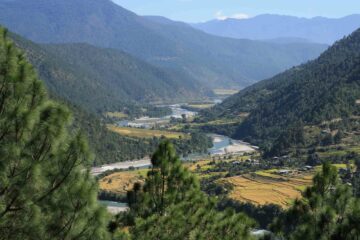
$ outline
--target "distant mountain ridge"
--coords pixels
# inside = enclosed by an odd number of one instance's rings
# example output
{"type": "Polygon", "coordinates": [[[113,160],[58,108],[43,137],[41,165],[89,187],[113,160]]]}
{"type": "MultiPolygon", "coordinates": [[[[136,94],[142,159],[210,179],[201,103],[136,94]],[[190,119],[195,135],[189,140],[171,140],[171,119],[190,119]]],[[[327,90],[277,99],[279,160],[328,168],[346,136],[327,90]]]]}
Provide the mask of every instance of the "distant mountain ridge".
{"type": "Polygon", "coordinates": [[[119,49],[159,67],[173,70],[189,81],[195,81],[210,88],[219,87],[245,87],[255,82],[272,76],[295,65],[305,62],[318,56],[328,46],[319,44],[305,43],[279,44],[246,40],[238,40],[213,36],[194,29],[186,24],[159,17],[140,17],[108,0],[74,0],[70,1],[58,0],[33,0],[29,1],[19,0],[14,0],[9,2],[0,2],[0,22],[13,31],[33,41],[43,43],[69,43],[82,42],[105,48],[119,49]]]}
{"type": "Polygon", "coordinates": [[[288,16],[266,14],[247,19],[237,19],[215,20],[197,24],[192,24],[193,27],[215,35],[242,39],[242,38],[258,40],[267,40],[281,38],[300,38],[319,43],[331,44],[354,31],[360,27],[360,14],[356,14],[337,19],[321,17],[309,18],[303,18],[288,16]]]}

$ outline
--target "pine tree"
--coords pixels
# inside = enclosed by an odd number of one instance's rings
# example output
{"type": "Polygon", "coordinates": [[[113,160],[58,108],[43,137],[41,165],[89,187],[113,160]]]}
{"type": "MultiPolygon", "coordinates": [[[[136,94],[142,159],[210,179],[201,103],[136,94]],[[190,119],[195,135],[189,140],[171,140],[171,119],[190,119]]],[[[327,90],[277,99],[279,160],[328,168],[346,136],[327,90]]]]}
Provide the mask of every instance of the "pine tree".
{"type": "Polygon", "coordinates": [[[245,240],[252,239],[249,230],[255,226],[255,222],[243,214],[237,214],[232,210],[218,211],[216,207],[216,201],[210,199],[200,192],[195,192],[183,201],[168,207],[165,215],[155,214],[145,219],[137,219],[136,225],[131,231],[134,239],[140,240],[153,239],[165,240],[169,239],[176,240],[200,240],[215,239],[228,240],[245,240]]]}
{"type": "Polygon", "coordinates": [[[106,211],[98,206],[97,199],[97,187],[87,168],[91,159],[86,142],[78,132],[69,132],[71,121],[71,113],[63,106],[49,100],[42,83],[37,77],[32,67],[26,60],[24,56],[8,39],[6,30],[0,28],[0,239],[107,239],[106,222],[106,211]]]}
{"type": "Polygon", "coordinates": [[[197,239],[251,239],[250,232],[250,228],[255,226],[253,221],[243,214],[238,214],[231,210],[221,211],[217,210],[217,202],[200,191],[199,183],[186,168],[184,168],[180,160],[176,155],[174,148],[170,142],[166,141],[161,143],[158,149],[152,157],[152,168],[149,172],[143,188],[138,184],[134,184],[134,189],[128,193],[128,197],[131,209],[130,212],[120,217],[115,225],[119,227],[123,227],[131,225],[130,232],[134,239],[172,239],[176,240],[197,239]]]}
{"type": "Polygon", "coordinates": [[[152,167],[148,174],[145,184],[142,190],[138,184],[134,184],[134,190],[128,193],[130,205],[140,216],[147,216],[156,213],[163,215],[165,212],[165,208],[173,203],[180,202],[185,198],[188,192],[199,189],[199,184],[188,170],[184,168],[178,156],[176,155],[174,147],[169,141],[164,141],[159,146],[157,150],[153,155],[151,160],[152,164],[152,167]]]}
{"type": "Polygon", "coordinates": [[[354,198],[350,187],[340,183],[337,173],[337,169],[328,163],[323,165],[323,171],[315,176],[313,182],[313,186],[306,189],[303,194],[303,199],[296,200],[293,206],[281,217],[274,222],[272,228],[278,235],[282,235],[287,239],[299,240],[306,239],[334,239],[351,240],[360,238],[360,202],[358,198],[354,198]]]}

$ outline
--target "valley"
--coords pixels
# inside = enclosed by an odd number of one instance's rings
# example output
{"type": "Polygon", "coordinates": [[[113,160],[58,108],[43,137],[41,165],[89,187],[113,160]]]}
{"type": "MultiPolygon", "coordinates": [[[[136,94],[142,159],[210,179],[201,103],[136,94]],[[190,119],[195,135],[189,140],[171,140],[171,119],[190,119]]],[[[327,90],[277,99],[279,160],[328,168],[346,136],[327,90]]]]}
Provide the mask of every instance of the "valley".
{"type": "MultiPolygon", "coordinates": [[[[128,1],[129,10],[120,5],[123,0],[2,0],[0,7],[0,240],[63,240],[68,239],[91,240],[298,240],[337,239],[354,240],[360,237],[360,14],[354,14],[343,17],[297,17],[309,6],[302,2],[289,4],[249,2],[249,8],[225,1],[151,1],[128,1]],[[297,13],[296,16],[278,15],[276,7],[285,13],[297,13]],[[168,16],[147,16],[159,11],[168,16]],[[190,19],[202,19],[208,20],[192,24],[190,19]]],[[[356,8],[337,3],[325,4],[320,2],[311,11],[339,13],[346,8],[353,14],[356,8]]]]}

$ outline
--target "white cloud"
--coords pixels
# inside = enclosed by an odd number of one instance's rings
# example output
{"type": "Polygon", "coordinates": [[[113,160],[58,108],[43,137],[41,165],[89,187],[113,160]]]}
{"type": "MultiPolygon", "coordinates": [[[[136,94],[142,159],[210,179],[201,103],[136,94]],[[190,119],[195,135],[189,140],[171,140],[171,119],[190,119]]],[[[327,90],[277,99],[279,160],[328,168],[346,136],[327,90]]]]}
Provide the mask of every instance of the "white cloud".
{"type": "Polygon", "coordinates": [[[237,13],[229,16],[222,14],[224,13],[220,10],[215,13],[215,18],[219,20],[225,20],[230,18],[231,19],[248,19],[250,16],[248,14],[242,13],[237,13]]]}
{"type": "Polygon", "coordinates": [[[251,17],[247,14],[243,13],[238,13],[233,15],[229,18],[242,19],[247,19],[251,17]]]}

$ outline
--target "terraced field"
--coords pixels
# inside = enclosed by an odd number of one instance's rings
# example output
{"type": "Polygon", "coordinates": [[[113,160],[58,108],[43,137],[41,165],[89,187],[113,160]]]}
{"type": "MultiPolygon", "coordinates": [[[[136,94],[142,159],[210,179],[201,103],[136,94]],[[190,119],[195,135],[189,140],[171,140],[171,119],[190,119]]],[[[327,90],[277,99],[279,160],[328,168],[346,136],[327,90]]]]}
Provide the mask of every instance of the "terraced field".
{"type": "Polygon", "coordinates": [[[157,138],[164,137],[170,139],[180,139],[178,138],[186,139],[190,137],[190,136],[184,133],[179,132],[165,131],[158,130],[144,129],[138,128],[122,127],[118,127],[114,125],[109,125],[107,126],[109,130],[119,134],[122,135],[131,137],[142,138],[148,138],[159,137],[157,138]]]}
{"type": "Polygon", "coordinates": [[[219,184],[231,184],[233,188],[229,195],[230,198],[240,201],[249,202],[259,205],[272,204],[276,204],[285,208],[289,206],[294,199],[301,197],[301,191],[305,189],[306,187],[311,185],[313,176],[315,171],[304,173],[295,173],[285,177],[277,174],[271,171],[264,171],[251,174],[226,178],[219,180],[219,184]]]}

